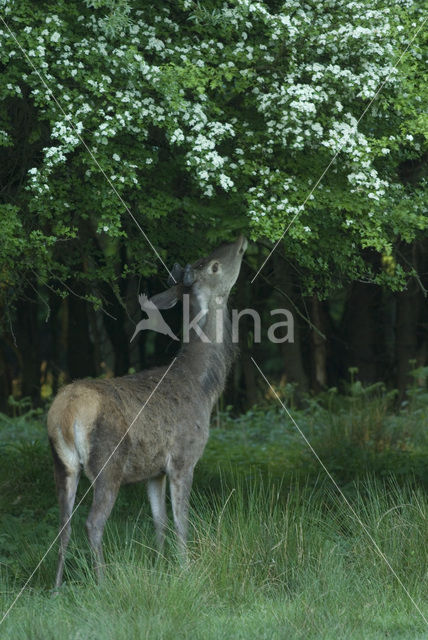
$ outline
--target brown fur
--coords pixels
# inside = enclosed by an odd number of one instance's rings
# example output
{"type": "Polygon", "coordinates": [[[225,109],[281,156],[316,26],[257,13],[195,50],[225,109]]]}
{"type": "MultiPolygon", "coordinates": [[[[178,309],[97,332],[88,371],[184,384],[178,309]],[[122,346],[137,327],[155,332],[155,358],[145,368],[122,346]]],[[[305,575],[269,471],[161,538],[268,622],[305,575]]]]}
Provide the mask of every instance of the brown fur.
{"type": "Polygon", "coordinates": [[[73,426],[76,419],[82,419],[90,428],[97,416],[100,408],[101,397],[97,394],[93,393],[91,388],[88,387],[86,381],[78,381],[63,388],[56,397],[50,409],[47,422],[48,430],[48,435],[55,444],[57,440],[58,430],[59,428],[65,443],[70,447],[74,447],[74,431],[73,426]]]}

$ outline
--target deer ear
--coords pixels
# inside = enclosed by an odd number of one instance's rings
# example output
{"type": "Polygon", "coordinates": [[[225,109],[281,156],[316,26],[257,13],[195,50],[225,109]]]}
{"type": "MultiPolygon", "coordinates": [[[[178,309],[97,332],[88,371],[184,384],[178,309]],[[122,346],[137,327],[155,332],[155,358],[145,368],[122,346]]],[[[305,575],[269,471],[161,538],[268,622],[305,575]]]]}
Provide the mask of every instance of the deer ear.
{"type": "Polygon", "coordinates": [[[176,284],[170,288],[165,291],[155,295],[149,299],[158,309],[168,309],[173,307],[182,298],[183,292],[183,284],[176,284]]]}
{"type": "Polygon", "coordinates": [[[182,282],[184,270],[180,265],[179,263],[175,263],[173,266],[167,281],[168,285],[168,286],[172,286],[181,282],[182,282]]]}
{"type": "Polygon", "coordinates": [[[188,263],[184,269],[183,278],[183,282],[186,287],[188,287],[192,286],[195,281],[195,273],[193,267],[189,264],[188,263]]]}

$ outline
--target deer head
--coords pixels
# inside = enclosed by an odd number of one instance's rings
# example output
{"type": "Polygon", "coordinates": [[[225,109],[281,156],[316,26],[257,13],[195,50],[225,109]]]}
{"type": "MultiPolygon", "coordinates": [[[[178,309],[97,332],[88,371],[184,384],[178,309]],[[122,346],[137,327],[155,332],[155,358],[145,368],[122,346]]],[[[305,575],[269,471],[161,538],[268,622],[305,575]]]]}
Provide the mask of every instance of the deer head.
{"type": "Polygon", "coordinates": [[[172,308],[186,293],[190,296],[190,303],[194,312],[203,312],[203,316],[213,307],[225,306],[231,290],[238,277],[243,256],[247,246],[247,240],[241,235],[234,243],[225,244],[217,248],[207,257],[199,259],[191,265],[187,264],[184,269],[176,262],[167,283],[171,285],[169,289],[152,297],[151,301],[160,309],[172,308]]]}

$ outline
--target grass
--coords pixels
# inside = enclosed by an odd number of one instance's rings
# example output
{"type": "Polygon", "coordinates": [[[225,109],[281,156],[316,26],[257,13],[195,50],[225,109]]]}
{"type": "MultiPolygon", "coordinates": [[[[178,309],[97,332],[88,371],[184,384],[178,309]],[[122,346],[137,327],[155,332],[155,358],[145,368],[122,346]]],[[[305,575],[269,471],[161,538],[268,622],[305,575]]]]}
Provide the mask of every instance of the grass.
{"type": "MultiPolygon", "coordinates": [[[[55,574],[56,552],[52,550],[0,628],[0,639],[129,640],[146,638],[207,640],[236,639],[396,639],[411,640],[428,638],[428,626],[386,564],[378,555],[357,520],[361,519],[428,620],[428,502],[423,475],[414,474],[408,456],[418,455],[428,470],[420,407],[407,416],[391,414],[388,406],[366,400],[359,405],[333,409],[321,403],[299,412],[297,420],[338,480],[356,512],[357,519],[312,460],[282,416],[274,411],[255,411],[238,420],[223,415],[223,429],[214,430],[206,454],[198,467],[192,497],[189,561],[184,567],[177,564],[172,531],[163,556],[155,551],[152,524],[143,485],[123,487],[105,531],[105,553],[108,565],[105,581],[96,585],[83,526],[90,502],[86,499],[75,516],[64,585],[55,598],[50,591],[55,574]],[[394,475],[392,462],[400,461],[402,472],[394,475]]],[[[3,421],[4,427],[0,441],[0,612],[6,611],[56,535],[58,515],[54,495],[52,468],[42,424],[35,415],[3,421]]],[[[78,493],[82,496],[87,486],[83,481],[78,493]]]]}
{"type": "MultiPolygon", "coordinates": [[[[66,583],[58,595],[52,599],[49,589],[54,573],[55,557],[50,555],[33,586],[24,593],[1,628],[1,638],[116,640],[148,638],[191,638],[195,639],[248,638],[402,638],[407,640],[427,637],[428,630],[421,616],[382,559],[378,557],[359,525],[339,497],[324,486],[312,488],[295,488],[285,493],[281,488],[261,482],[246,484],[237,479],[235,487],[215,494],[195,492],[192,510],[193,527],[189,561],[185,567],[178,566],[172,548],[161,558],[152,548],[151,524],[145,509],[122,516],[127,504],[122,503],[109,525],[106,537],[106,553],[109,563],[107,576],[101,587],[95,584],[82,531],[75,536],[69,558],[66,583]]],[[[354,506],[427,618],[427,571],[428,501],[422,491],[372,481],[355,488],[354,506]]],[[[38,558],[32,547],[38,548],[36,531],[26,539],[21,555],[22,577],[30,573],[38,558]]],[[[12,600],[22,579],[16,584],[7,569],[2,568],[1,603],[3,612],[12,600]]]]}

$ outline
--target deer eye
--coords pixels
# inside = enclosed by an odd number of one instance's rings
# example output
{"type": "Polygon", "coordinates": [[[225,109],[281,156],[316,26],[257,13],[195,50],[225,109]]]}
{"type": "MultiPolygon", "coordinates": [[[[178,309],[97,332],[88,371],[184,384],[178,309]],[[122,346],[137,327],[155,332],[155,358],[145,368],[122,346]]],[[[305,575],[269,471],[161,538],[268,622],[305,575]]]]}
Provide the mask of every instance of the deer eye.
{"type": "Polygon", "coordinates": [[[218,271],[219,264],[217,262],[212,265],[212,272],[214,272],[214,273],[218,271]]]}

